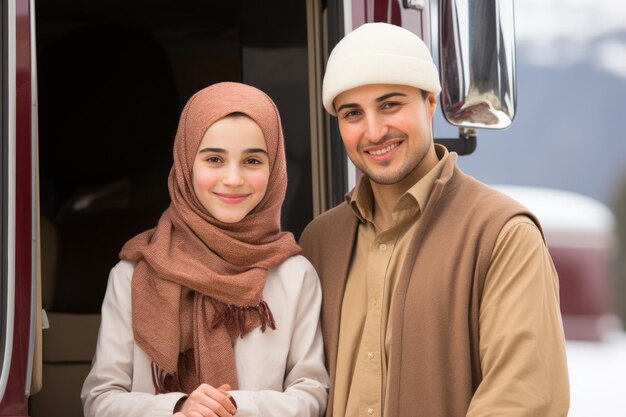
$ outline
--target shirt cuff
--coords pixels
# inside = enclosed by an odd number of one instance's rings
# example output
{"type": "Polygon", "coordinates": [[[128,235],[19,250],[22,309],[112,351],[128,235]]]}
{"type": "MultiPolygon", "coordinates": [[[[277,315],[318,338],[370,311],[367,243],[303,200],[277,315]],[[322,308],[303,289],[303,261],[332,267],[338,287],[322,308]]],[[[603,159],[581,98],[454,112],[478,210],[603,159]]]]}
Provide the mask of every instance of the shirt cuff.
{"type": "Polygon", "coordinates": [[[236,417],[257,417],[259,414],[259,410],[257,404],[257,400],[255,397],[255,393],[251,391],[229,391],[229,392],[237,404],[237,408],[236,417]]]}
{"type": "Polygon", "coordinates": [[[182,398],[187,396],[183,393],[177,392],[171,392],[173,393],[159,394],[155,395],[155,399],[154,408],[158,415],[165,415],[170,416],[174,414],[174,410],[176,403],[182,398]]]}

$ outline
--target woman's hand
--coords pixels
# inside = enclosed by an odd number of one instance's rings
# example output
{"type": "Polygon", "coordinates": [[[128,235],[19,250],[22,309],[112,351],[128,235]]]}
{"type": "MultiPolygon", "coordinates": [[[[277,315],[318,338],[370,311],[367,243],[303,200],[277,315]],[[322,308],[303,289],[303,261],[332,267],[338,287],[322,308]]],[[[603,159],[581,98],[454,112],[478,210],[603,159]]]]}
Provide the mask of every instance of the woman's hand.
{"type": "Polygon", "coordinates": [[[236,407],[231,400],[227,391],[231,389],[230,385],[226,384],[216,388],[208,384],[202,384],[192,392],[184,402],[179,412],[175,413],[172,417],[233,417],[236,411],[236,407]]]}

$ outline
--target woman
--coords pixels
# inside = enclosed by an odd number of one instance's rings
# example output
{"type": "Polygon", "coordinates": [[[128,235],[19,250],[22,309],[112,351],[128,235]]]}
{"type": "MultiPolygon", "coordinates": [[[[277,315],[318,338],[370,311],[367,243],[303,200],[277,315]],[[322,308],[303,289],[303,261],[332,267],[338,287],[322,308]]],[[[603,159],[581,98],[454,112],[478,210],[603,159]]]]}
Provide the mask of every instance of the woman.
{"type": "Polygon", "coordinates": [[[326,405],[328,378],[323,362],[323,350],[319,321],[321,293],[317,276],[290,233],[280,231],[280,211],[286,188],[286,168],[282,130],[278,111],[269,97],[253,87],[229,82],[216,84],[199,91],[188,102],[181,115],[174,146],[174,162],[168,181],[171,203],[155,227],[129,240],[120,252],[121,261],[112,269],[102,309],[102,321],[93,366],[83,386],[82,398],[86,416],[186,416],[322,416],[326,405]]]}

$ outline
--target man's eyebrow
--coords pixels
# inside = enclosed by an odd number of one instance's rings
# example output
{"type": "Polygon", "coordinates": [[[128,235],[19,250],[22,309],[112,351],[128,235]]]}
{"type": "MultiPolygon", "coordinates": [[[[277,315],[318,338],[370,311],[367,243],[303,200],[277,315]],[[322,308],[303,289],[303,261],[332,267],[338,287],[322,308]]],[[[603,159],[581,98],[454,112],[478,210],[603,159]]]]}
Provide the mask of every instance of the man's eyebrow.
{"type": "Polygon", "coordinates": [[[375,99],[376,102],[381,102],[389,98],[396,96],[401,96],[406,97],[407,95],[403,93],[399,92],[391,92],[387,94],[386,94],[375,99]]]}
{"type": "MultiPolygon", "coordinates": [[[[376,102],[381,102],[389,98],[396,96],[402,96],[406,98],[407,94],[399,92],[391,92],[387,94],[386,94],[375,99],[376,102]]],[[[342,109],[347,108],[357,108],[360,106],[356,103],[346,103],[338,107],[336,111],[338,114],[342,109]]]]}
{"type": "MultiPolygon", "coordinates": [[[[228,152],[225,149],[221,148],[206,147],[199,150],[198,153],[208,153],[206,152],[218,153],[223,154],[228,152]]],[[[243,151],[244,154],[262,153],[268,155],[268,151],[262,148],[248,148],[243,151]]]]}
{"type": "Polygon", "coordinates": [[[340,107],[336,109],[336,112],[339,113],[342,109],[347,108],[357,108],[359,107],[358,104],[354,103],[347,103],[340,106],[340,107]]]}

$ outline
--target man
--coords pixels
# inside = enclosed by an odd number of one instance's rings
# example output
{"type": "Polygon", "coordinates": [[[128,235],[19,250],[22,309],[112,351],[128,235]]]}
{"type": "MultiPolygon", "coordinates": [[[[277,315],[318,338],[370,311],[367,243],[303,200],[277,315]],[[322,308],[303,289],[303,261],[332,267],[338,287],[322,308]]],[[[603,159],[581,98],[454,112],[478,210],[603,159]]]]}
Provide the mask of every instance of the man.
{"type": "Polygon", "coordinates": [[[327,416],[441,417],[480,416],[566,416],[569,403],[569,390],[562,324],[559,310],[557,277],[536,218],[523,206],[461,172],[456,165],[457,155],[433,143],[432,121],[440,88],[438,73],[428,49],[419,38],[407,30],[383,23],[365,24],[347,35],[334,49],[329,57],[323,85],[323,103],[328,112],[336,116],[347,154],[363,175],[344,203],[315,218],[305,230],[300,242],[321,277],[324,300],[322,320],[328,366],[332,380],[327,416]]]}

